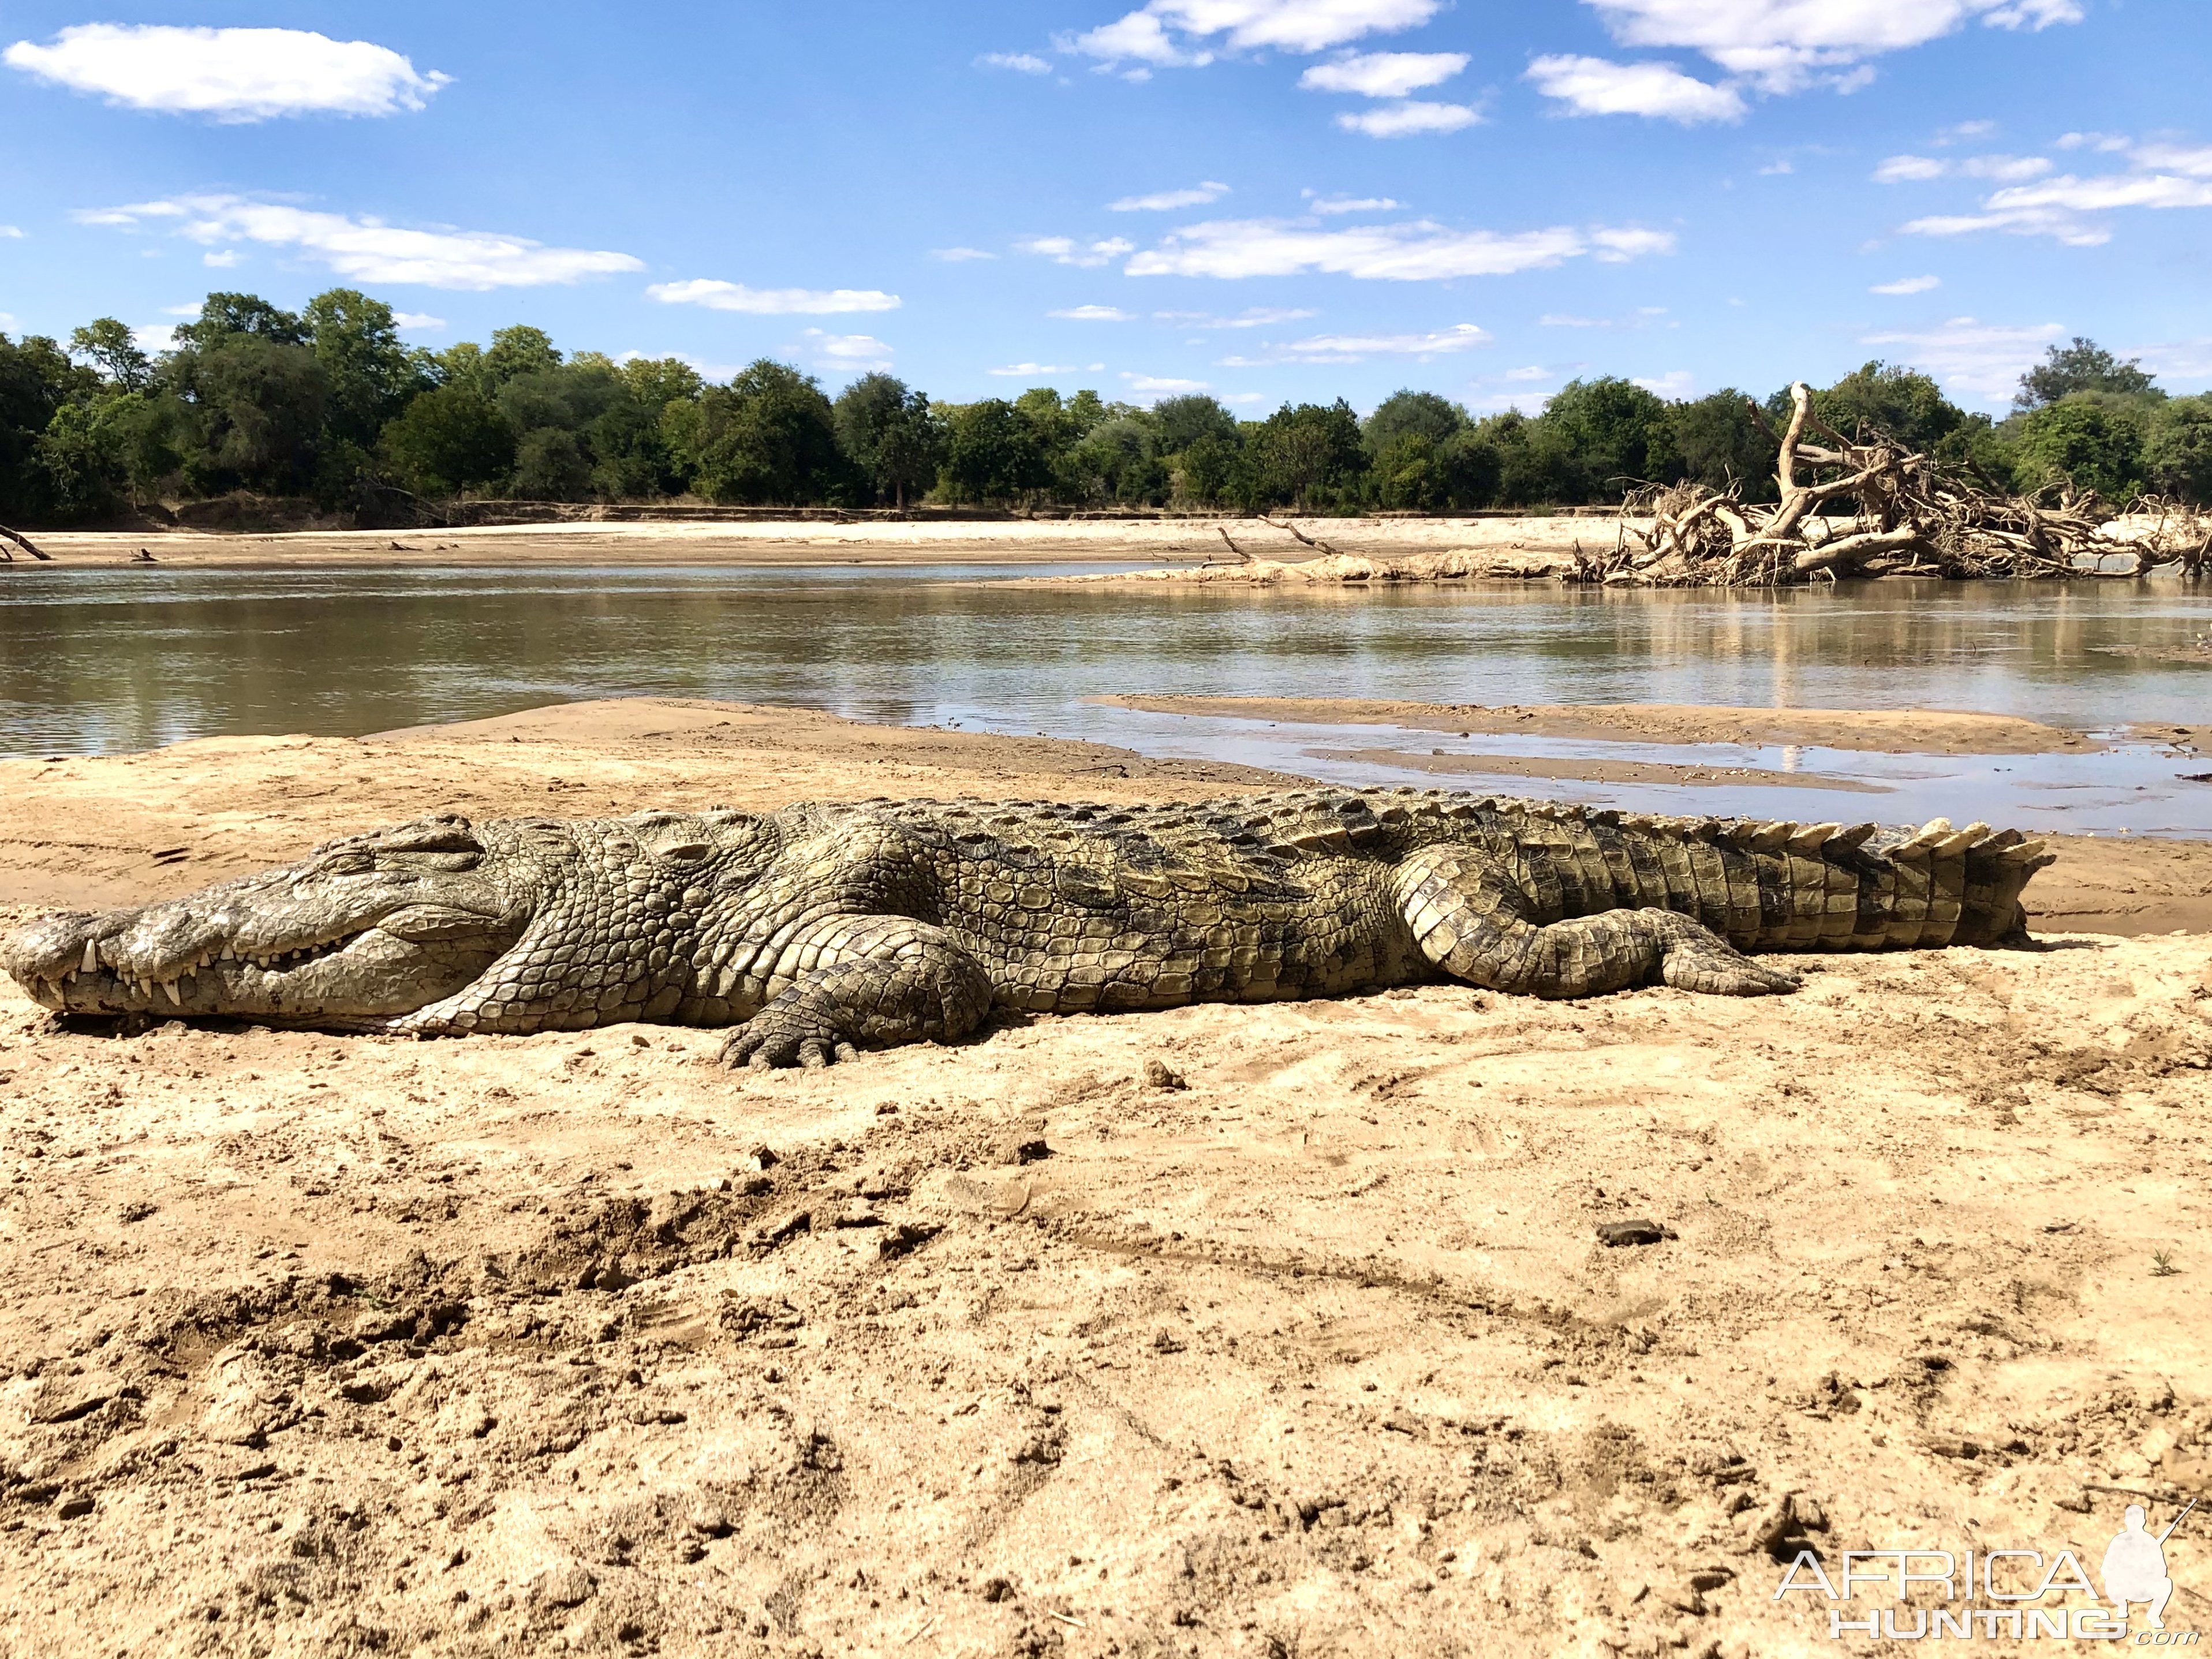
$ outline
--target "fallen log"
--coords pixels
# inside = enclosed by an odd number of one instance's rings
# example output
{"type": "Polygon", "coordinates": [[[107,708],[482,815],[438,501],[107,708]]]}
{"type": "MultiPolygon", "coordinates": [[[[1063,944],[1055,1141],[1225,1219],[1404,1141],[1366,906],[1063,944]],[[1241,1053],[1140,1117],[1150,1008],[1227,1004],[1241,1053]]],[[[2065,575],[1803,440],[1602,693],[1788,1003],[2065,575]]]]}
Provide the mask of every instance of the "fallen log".
{"type": "Polygon", "coordinates": [[[1977,466],[1942,464],[1876,430],[1848,438],[1818,418],[1808,386],[1791,386],[1791,418],[1779,433],[1754,403],[1753,418],[1776,446],[1777,501],[1747,502],[1740,482],[1721,489],[1691,482],[1633,490],[1623,502],[1611,553],[1578,556],[1569,581],[1668,586],[1772,586],[1861,575],[1914,574],[1947,577],[2137,577],[2158,570],[2212,571],[2212,520],[2191,507],[2155,497],[2136,501],[2125,519],[2149,520],[2134,533],[2118,533],[2106,505],[2093,493],[2065,487],[2033,497],[1996,490],[1977,466]]]}
{"type": "Polygon", "coordinates": [[[20,548],[33,559],[42,562],[51,562],[51,556],[38,548],[21,534],[3,526],[0,526],[0,562],[14,562],[14,548],[20,548]]]}

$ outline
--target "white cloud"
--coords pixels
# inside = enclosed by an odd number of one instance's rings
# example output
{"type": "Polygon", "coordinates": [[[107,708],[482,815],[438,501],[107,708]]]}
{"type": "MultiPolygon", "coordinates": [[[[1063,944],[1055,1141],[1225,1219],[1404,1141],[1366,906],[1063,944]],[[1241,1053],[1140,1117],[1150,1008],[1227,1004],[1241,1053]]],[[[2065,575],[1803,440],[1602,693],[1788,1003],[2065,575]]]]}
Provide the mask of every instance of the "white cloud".
{"type": "Polygon", "coordinates": [[[1084,305],[1072,307],[1050,311],[1046,314],[1050,318],[1071,320],[1116,322],[1134,320],[1134,314],[1110,306],[1084,305]]]}
{"type": "Polygon", "coordinates": [[[1993,404],[2008,401],[2021,374],[2040,359],[2047,345],[2065,337],[2067,331],[2057,323],[2014,327],[1983,324],[1971,316],[1951,319],[1936,329],[1922,332],[1881,332],[1862,337],[1862,343],[1885,349],[1884,356],[1934,374],[1947,386],[1993,404]]]}
{"type": "Polygon", "coordinates": [[[482,232],[404,229],[380,222],[227,195],[184,197],[76,214],[80,223],[131,228],[164,224],[175,234],[204,244],[246,242],[289,250],[356,281],[478,290],[572,283],[591,276],[643,270],[642,261],[624,253],[546,246],[526,239],[482,232]]]}
{"type": "Polygon", "coordinates": [[[1030,377],[1076,372],[1076,365],[1053,365],[1031,362],[1023,362],[986,369],[988,374],[1001,377],[1030,377]]]}
{"type": "Polygon", "coordinates": [[[1471,106],[1419,100],[1407,100],[1356,113],[1339,113],[1334,124],[1345,130],[1360,132],[1372,137],[1384,138],[1455,131],[1481,122],[1480,110],[1471,106]]]}
{"type": "Polygon", "coordinates": [[[2089,216],[2130,208],[2164,210],[2212,207],[2212,149],[2153,145],[2135,150],[2130,171],[2087,177],[2064,174],[1996,190],[1984,199],[1977,213],[1929,216],[1911,221],[1901,228],[1907,234],[1946,237],[1995,230],[2020,234],[2043,234],[2072,246],[2098,246],[2111,240],[2111,228],[2089,216]]]}
{"type": "Polygon", "coordinates": [[[802,331],[806,350],[818,367],[832,370],[853,371],[885,369],[892,366],[893,349],[878,338],[864,334],[844,335],[832,334],[814,327],[802,331]]]}
{"type": "Polygon", "coordinates": [[[1742,98],[1730,88],[1703,82],[1666,63],[1619,64],[1592,57],[1553,54],[1533,59],[1526,76],[1543,95],[1567,105],[1569,112],[1577,115],[1633,114],[1672,120],[1683,125],[1737,120],[1747,112],[1742,98]]]}
{"type": "Polygon", "coordinates": [[[1097,267],[1134,250],[1134,244],[1119,237],[1084,243],[1068,236],[1030,238],[1015,244],[1018,251],[1052,259],[1055,263],[1085,268],[1097,267]]]}
{"type": "Polygon", "coordinates": [[[1955,161],[1902,154],[1885,160],[1872,175],[1874,181],[1885,184],[1928,180],[1954,174],[2004,183],[2021,182],[2048,173],[2052,164],[2045,157],[1987,155],[1962,158],[1955,161]]]}
{"type": "Polygon", "coordinates": [[[163,314],[182,318],[195,319],[201,315],[204,308],[203,302],[196,301],[162,307],[163,314]]]}
{"type": "Polygon", "coordinates": [[[1871,176],[1875,182],[1887,184],[1933,179],[1944,176],[1948,172],[1948,163],[1942,160],[1910,155],[1900,155],[1887,158],[1880,164],[1871,176]]]}
{"type": "Polygon", "coordinates": [[[1307,319],[1318,314],[1315,310],[1302,308],[1270,308],[1253,307],[1233,318],[1218,317],[1202,313],[1165,311],[1153,313],[1154,319],[1202,330],[1243,329],[1275,325],[1285,322],[1307,319]]]}
{"type": "Polygon", "coordinates": [[[1304,89],[1360,94],[1372,98],[1402,98],[1415,91],[1441,83],[1462,72],[1469,62],[1468,54],[1455,52],[1382,52],[1345,57],[1329,64],[1315,65],[1305,71],[1297,84],[1304,89]]]}
{"type": "Polygon", "coordinates": [[[1488,344],[1492,337],[1476,325],[1462,323],[1446,329],[1425,333],[1320,335],[1294,341],[1270,349],[1264,356],[1235,356],[1223,360],[1223,367],[1258,367],[1278,363],[1340,364],[1358,363],[1372,356],[1407,356],[1425,361],[1488,344]]]}
{"type": "Polygon", "coordinates": [[[778,289],[761,289],[714,279],[695,279],[650,285],[645,291],[649,298],[667,304],[695,304],[710,309],[758,315],[824,314],[890,311],[902,306],[900,296],[878,290],[778,289]]]}
{"type": "Polygon", "coordinates": [[[990,252],[966,246],[953,246],[930,250],[930,257],[949,263],[996,259],[999,256],[990,252]]]}
{"type": "Polygon", "coordinates": [[[2066,149],[2087,148],[2100,153],[2120,153],[2129,149],[2130,142],[2125,136],[2105,133],[2073,131],[2063,135],[2055,142],[2057,149],[2066,149]]]}
{"type": "Polygon", "coordinates": [[[244,255],[234,250],[211,251],[204,254],[202,262],[205,267],[218,269],[227,269],[234,267],[242,262],[244,255]]]}
{"type": "Polygon", "coordinates": [[[1204,381],[1168,377],[1161,377],[1125,372],[1121,376],[1133,394],[1163,396],[1201,392],[1208,390],[1208,383],[1204,381]]]}
{"type": "Polygon", "coordinates": [[[1994,120],[1977,119],[1958,123],[1939,131],[1937,143],[1947,144],[1966,139],[1984,137],[1995,131],[1998,125],[1994,120]]]}
{"type": "Polygon", "coordinates": [[[1030,75],[1042,76],[1052,73],[1052,65],[1048,60],[1030,53],[993,52],[982,55],[975,60],[978,67],[1003,69],[1030,75]]]}
{"type": "Polygon", "coordinates": [[[435,331],[444,330],[447,325],[446,319],[425,313],[398,312],[394,313],[394,324],[400,331],[435,331]]]}
{"type": "Polygon", "coordinates": [[[1759,176],[1790,176],[1795,173],[1794,163],[1787,158],[1783,158],[1758,168],[1759,176]]]}
{"type": "Polygon", "coordinates": [[[1556,372],[1542,365],[1530,365],[1507,370],[1503,378],[1509,381],[1534,382],[1556,378],[1556,372]]]}
{"type": "Polygon", "coordinates": [[[1394,198],[1354,198],[1340,196],[1329,198],[1314,198],[1309,200],[1308,208],[1313,213],[1325,215],[1363,214],[1401,209],[1406,204],[1394,198]]]}
{"type": "Polygon", "coordinates": [[[0,224],[0,240],[21,240],[26,238],[26,233],[17,227],[11,224],[0,224]]]}
{"type": "Polygon", "coordinates": [[[2148,370],[2160,378],[2171,380],[2201,380],[2212,379],[2212,338],[2197,338],[2127,349],[2118,355],[2124,358],[2138,358],[2148,370]]]}
{"type": "MultiPolygon", "coordinates": [[[[174,327],[168,325],[154,325],[132,328],[133,344],[147,353],[158,356],[171,349],[174,343],[174,327]]],[[[197,314],[198,307],[191,307],[192,314],[197,314]]]]}
{"type": "Polygon", "coordinates": [[[0,55],[0,61],[49,82],[106,96],[113,103],[149,111],[209,115],[226,123],[255,122],[274,117],[313,113],[379,116],[424,108],[424,100],[451,79],[441,73],[419,74],[404,55],[364,40],[337,41],[318,33],[283,28],[214,28],[94,23],[65,28],[46,46],[19,40],[0,55]]]}
{"type": "Polygon", "coordinates": [[[1308,55],[1342,46],[1370,33],[1399,32],[1427,22],[1441,9],[1442,0],[1152,0],[1149,4],[1109,24],[1060,41],[1062,49],[1097,58],[1110,65],[1127,59],[1163,67],[1200,66],[1214,60],[1216,52],[1194,44],[1177,44],[1170,29],[1194,42],[1219,37],[1219,47],[1231,52],[1274,49],[1308,55]]]}
{"type": "Polygon", "coordinates": [[[2137,166],[2202,178],[2212,176],[2212,146],[2188,149],[2166,144],[2152,144],[2142,147],[2135,152],[2134,159],[2137,166]]]}
{"type": "Polygon", "coordinates": [[[1864,77],[1838,75],[1884,53],[1911,48],[1954,33],[1972,21],[2014,29],[2081,21],[2084,15],[2081,0],[1585,0],[1602,15],[1615,38],[1632,46],[1691,48],[1765,93],[1799,91],[1826,73],[1835,83],[1864,84],[1864,77]]]}
{"type": "Polygon", "coordinates": [[[1610,263],[1641,253],[1671,251],[1674,239],[1662,233],[1598,229],[1585,233],[1566,226],[1510,234],[1485,231],[1459,231],[1427,221],[1328,230],[1276,220],[1209,222],[1172,233],[1157,247],[1139,254],[1124,268],[1130,276],[1175,275],[1228,278],[1325,272],[1373,280],[1420,281],[1510,273],[1557,265],[1568,258],[1591,255],[1610,263]]]}
{"type": "Polygon", "coordinates": [[[1897,296],[1911,295],[1932,290],[1941,286],[1941,278],[1931,274],[1898,279],[1889,283],[1872,286],[1869,291],[1877,295],[1897,296]]]}
{"type": "Polygon", "coordinates": [[[1690,370],[1676,370],[1657,377],[1632,377],[1634,384],[1662,398],[1673,400],[1686,400],[1692,395],[1697,385],[1696,377],[1690,370]]]}
{"type": "Polygon", "coordinates": [[[1194,187],[1122,198],[1109,204],[1109,210],[1117,212],[1171,210],[1190,206],[1208,204],[1230,193],[1231,186],[1217,181],[1206,181],[1194,187]]]}

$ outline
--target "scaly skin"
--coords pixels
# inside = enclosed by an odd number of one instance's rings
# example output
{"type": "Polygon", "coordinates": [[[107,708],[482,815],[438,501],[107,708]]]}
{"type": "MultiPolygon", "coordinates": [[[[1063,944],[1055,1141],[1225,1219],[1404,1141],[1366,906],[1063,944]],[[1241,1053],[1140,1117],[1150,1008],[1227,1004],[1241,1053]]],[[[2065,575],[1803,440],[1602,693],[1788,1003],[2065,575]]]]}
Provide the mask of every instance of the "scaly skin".
{"type": "Polygon", "coordinates": [[[2020,891],[2050,857],[2018,834],[1936,821],[1920,830],[1642,817],[1442,791],[1321,790],[1154,808],[921,801],[797,805],[770,815],[646,813],[618,820],[429,820],[331,842],[302,864],[143,909],[47,917],[0,944],[0,963],[46,1006],[83,1015],[230,1016],[290,1024],[439,1035],[581,1029],[629,1020],[739,1028],[724,1053],[733,1065],[824,1064],[872,1047],[964,1036],[996,1007],[1066,1013],[1326,996],[1446,976],[1504,991],[1574,998],[1653,981],[1723,995],[1793,990],[1795,979],[1742,953],[1994,944],[2024,933],[2020,891]]]}

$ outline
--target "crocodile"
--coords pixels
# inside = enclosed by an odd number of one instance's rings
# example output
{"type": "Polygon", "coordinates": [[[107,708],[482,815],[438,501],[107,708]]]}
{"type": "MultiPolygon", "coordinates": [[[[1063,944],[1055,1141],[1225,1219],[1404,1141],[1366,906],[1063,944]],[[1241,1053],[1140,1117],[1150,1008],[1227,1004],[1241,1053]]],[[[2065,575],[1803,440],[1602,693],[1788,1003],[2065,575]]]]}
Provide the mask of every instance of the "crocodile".
{"type": "Polygon", "coordinates": [[[737,1029],[721,1052],[731,1065],[820,1066],[872,1048],[965,1037],[998,1009],[1058,1014],[1322,997],[1441,979],[1548,998],[1580,998],[1653,982],[1722,995],[1787,993],[1798,979],[1749,953],[1996,945],[2026,939],[2021,890],[2051,856],[2019,832],[1937,820],[1918,828],[1644,816],[1442,790],[1326,788],[1164,805],[918,800],[796,805],[771,813],[650,811],[606,820],[429,818],[327,842],[302,862],[143,908],[46,916],[0,942],[0,964],[46,1007],[76,1015],[243,1018],[258,1023],[434,1036],[585,1029],[629,1020],[737,1029]]]}

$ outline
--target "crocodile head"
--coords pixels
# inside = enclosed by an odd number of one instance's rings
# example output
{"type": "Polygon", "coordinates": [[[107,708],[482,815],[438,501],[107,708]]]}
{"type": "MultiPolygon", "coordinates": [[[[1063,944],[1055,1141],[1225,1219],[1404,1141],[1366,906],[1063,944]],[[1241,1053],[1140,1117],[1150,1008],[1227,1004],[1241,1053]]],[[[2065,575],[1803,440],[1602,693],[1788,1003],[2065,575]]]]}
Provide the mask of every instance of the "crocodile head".
{"type": "Polygon", "coordinates": [[[465,817],[442,817],[330,842],[299,865],[209,887],[183,898],[141,908],[48,916],[0,942],[0,965],[46,1008],[88,1015],[222,1016],[326,1027],[375,1026],[458,992],[475,980],[520,937],[536,910],[545,874],[536,860],[494,855],[465,817]]]}

